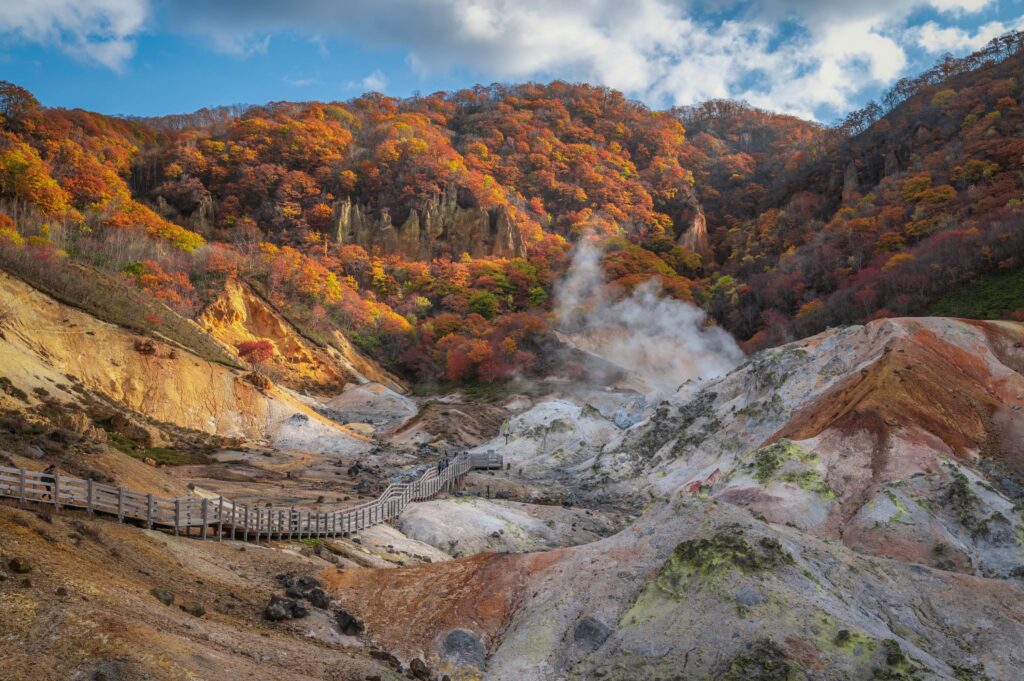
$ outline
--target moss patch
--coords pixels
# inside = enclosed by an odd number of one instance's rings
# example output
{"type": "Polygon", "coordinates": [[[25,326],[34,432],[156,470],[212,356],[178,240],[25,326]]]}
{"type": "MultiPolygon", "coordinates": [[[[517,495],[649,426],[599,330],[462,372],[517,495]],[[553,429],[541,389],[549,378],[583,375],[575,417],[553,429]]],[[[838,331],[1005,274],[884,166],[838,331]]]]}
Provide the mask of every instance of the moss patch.
{"type": "Polygon", "coordinates": [[[760,484],[767,485],[776,480],[794,484],[827,500],[835,499],[836,495],[835,491],[829,487],[816,468],[820,460],[816,453],[803,450],[800,446],[788,439],[782,439],[777,442],[757,450],[744,466],[760,484]]]}
{"type": "Polygon", "coordinates": [[[943,498],[944,502],[955,513],[960,524],[975,534],[983,525],[979,512],[981,504],[980,499],[971,487],[969,479],[953,465],[948,465],[951,481],[947,488],[943,498]]]}
{"type": "MultiPolygon", "coordinates": [[[[723,528],[711,537],[691,540],[678,545],[662,566],[657,576],[646,585],[628,611],[623,614],[619,626],[629,626],[652,620],[664,619],[668,627],[675,618],[679,606],[691,591],[707,590],[724,602],[734,600],[726,587],[730,574],[762,574],[795,563],[792,557],[775,538],[764,537],[752,544],[747,540],[741,527],[733,525],[723,528]]],[[[747,609],[736,603],[738,616],[745,616],[747,609]]]]}
{"type": "Polygon", "coordinates": [[[917,667],[911,663],[895,640],[889,639],[882,642],[884,653],[884,666],[879,667],[874,670],[872,678],[877,681],[916,681],[921,678],[917,667]]]}
{"type": "Polygon", "coordinates": [[[684,594],[687,586],[695,579],[709,579],[736,569],[748,574],[770,570],[794,563],[792,556],[784,550],[775,538],[762,537],[754,547],[747,541],[742,530],[734,527],[726,529],[709,538],[690,540],[679,544],[663,566],[654,584],[664,593],[678,597],[684,594]]]}
{"type": "Polygon", "coordinates": [[[170,449],[161,447],[154,447],[142,450],[139,454],[133,455],[137,458],[145,459],[150,458],[159,464],[175,466],[176,465],[198,465],[211,463],[211,458],[202,452],[170,449]]]}
{"type": "Polygon", "coordinates": [[[885,493],[897,510],[895,514],[891,518],[892,521],[897,522],[901,521],[907,514],[908,510],[906,506],[898,496],[887,489],[885,493]]]}
{"type": "Polygon", "coordinates": [[[731,660],[728,668],[720,678],[724,681],[795,681],[803,676],[799,671],[799,667],[787,658],[783,650],[776,644],[769,640],[765,639],[755,642],[749,649],[739,653],[731,660]]]}

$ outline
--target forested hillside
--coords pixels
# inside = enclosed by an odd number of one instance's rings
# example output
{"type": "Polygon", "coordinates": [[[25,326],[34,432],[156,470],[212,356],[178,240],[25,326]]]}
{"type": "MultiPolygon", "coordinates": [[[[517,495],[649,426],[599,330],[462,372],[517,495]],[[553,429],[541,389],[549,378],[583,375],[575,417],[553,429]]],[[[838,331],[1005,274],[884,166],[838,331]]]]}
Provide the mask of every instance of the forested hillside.
{"type": "MultiPolygon", "coordinates": [[[[42,107],[28,91],[9,83],[0,90],[0,257],[5,267],[34,282],[81,275],[71,260],[114,274],[185,316],[194,316],[220,293],[229,277],[245,279],[316,343],[332,345],[335,328],[412,380],[495,381],[520,373],[546,373],[555,283],[568,267],[571,244],[588,234],[602,242],[608,286],[624,291],[655,277],[667,294],[703,306],[751,350],[776,344],[834,325],[923,312],[951,288],[981,276],[1020,272],[1024,247],[1024,99],[1022,34],[1009,34],[964,60],[949,59],[832,128],[722,100],[683,109],[652,111],[606,88],[562,83],[483,87],[400,100],[373,93],[347,102],[275,103],[151,119],[127,119],[42,107]]],[[[159,331],[159,314],[138,322],[159,331]]]]}

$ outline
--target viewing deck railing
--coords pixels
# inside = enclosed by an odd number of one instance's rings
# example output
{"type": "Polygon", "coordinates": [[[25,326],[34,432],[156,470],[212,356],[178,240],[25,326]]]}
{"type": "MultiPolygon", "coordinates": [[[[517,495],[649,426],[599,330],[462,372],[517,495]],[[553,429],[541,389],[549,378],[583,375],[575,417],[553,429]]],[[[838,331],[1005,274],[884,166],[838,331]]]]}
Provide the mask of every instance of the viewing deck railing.
{"type": "Polygon", "coordinates": [[[20,501],[51,504],[57,508],[76,508],[117,517],[118,521],[132,520],[141,522],[147,528],[173,529],[174,534],[192,534],[194,527],[201,539],[229,537],[246,541],[265,539],[294,539],[341,536],[396,519],[410,502],[429,499],[445,489],[452,489],[458,479],[473,469],[501,469],[502,457],[492,452],[473,454],[464,452],[430,467],[411,483],[391,483],[377,499],[328,512],[239,504],[223,497],[187,496],[168,499],[73,477],[0,466],[0,496],[20,501]]]}

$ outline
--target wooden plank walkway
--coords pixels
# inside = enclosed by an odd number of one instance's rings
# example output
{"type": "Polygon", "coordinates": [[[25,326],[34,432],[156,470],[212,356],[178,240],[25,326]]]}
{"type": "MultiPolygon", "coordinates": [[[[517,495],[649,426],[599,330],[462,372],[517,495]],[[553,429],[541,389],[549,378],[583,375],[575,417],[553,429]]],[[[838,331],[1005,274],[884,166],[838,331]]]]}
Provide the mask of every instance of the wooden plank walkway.
{"type": "Polygon", "coordinates": [[[0,497],[11,498],[23,503],[45,503],[60,508],[75,508],[117,517],[119,522],[130,520],[138,521],[148,528],[158,528],[204,539],[238,539],[257,542],[263,539],[294,539],[341,536],[396,519],[410,502],[429,499],[443,490],[453,488],[455,481],[473,469],[501,469],[502,456],[492,453],[472,454],[464,452],[448,460],[448,465],[433,465],[411,483],[390,484],[378,498],[358,505],[325,512],[238,504],[223,497],[210,498],[190,496],[168,499],[77,478],[0,466],[0,497]]]}

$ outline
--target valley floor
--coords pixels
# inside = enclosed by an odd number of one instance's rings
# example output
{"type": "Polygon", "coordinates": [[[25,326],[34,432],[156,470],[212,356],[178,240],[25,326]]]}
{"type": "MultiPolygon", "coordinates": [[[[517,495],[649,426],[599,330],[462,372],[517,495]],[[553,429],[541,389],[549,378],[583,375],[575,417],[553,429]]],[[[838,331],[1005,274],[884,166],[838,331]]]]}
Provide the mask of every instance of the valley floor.
{"type": "Polygon", "coordinates": [[[361,381],[336,394],[314,394],[200,358],[158,339],[140,347],[138,336],[55,302],[15,281],[0,277],[13,306],[0,323],[0,461],[38,471],[51,462],[65,473],[166,496],[221,495],[249,504],[329,510],[373,498],[389,483],[414,475],[446,451],[501,452],[505,470],[472,472],[455,493],[409,506],[397,521],[344,538],[256,543],[197,541],[73,511],[0,502],[0,637],[5,679],[367,679],[378,678],[810,680],[857,679],[1019,679],[1024,635],[1024,324],[935,318],[885,320],[837,330],[752,356],[724,376],[659,394],[559,382],[509,386],[508,395],[476,399],[457,394],[414,399],[378,382],[361,381]]]}

